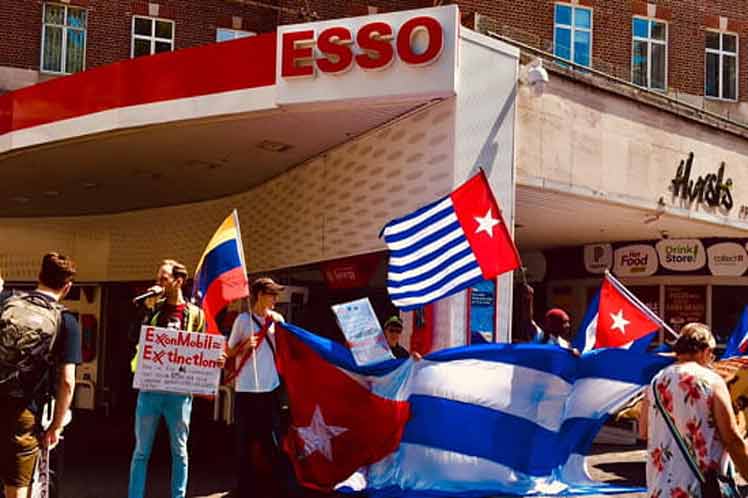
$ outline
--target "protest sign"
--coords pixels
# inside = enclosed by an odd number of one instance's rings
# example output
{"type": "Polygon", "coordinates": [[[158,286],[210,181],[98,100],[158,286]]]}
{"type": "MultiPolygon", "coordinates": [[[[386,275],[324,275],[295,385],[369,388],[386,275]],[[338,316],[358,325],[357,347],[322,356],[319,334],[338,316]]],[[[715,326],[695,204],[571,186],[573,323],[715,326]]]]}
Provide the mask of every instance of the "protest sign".
{"type": "Polygon", "coordinates": [[[375,313],[367,297],[354,301],[331,306],[339,325],[345,336],[349,347],[357,364],[364,365],[394,358],[387,343],[375,313]]]}
{"type": "Polygon", "coordinates": [[[189,332],[149,326],[142,326],[138,351],[138,364],[133,383],[134,388],[146,391],[160,391],[211,395],[217,392],[220,373],[220,357],[224,349],[225,338],[220,335],[189,332]]]}

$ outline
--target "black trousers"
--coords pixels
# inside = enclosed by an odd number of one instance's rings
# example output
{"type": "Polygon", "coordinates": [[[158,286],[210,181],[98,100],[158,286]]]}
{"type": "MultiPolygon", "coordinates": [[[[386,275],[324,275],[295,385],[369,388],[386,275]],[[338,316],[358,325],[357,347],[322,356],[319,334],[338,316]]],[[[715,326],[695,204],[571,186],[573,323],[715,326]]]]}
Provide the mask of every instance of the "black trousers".
{"type": "Polygon", "coordinates": [[[235,411],[237,453],[238,497],[243,498],[269,498],[280,497],[280,482],[282,478],[278,470],[279,450],[274,437],[274,430],[279,420],[277,391],[261,393],[250,393],[236,392],[235,411]]]}

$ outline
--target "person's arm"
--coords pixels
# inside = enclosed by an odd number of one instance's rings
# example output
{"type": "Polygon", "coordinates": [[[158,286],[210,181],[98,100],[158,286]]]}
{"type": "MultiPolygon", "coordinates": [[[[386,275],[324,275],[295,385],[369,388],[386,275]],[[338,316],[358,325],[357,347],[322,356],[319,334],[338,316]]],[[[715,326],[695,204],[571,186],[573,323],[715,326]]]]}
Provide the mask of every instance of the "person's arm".
{"type": "Polygon", "coordinates": [[[714,393],[713,413],[716,425],[720,438],[732,459],[738,471],[744,478],[748,478],[748,446],[739,431],[734,411],[731,402],[730,396],[725,383],[721,380],[715,384],[714,393]]]}
{"type": "Polygon", "coordinates": [[[245,314],[240,314],[235,320],[232,326],[232,330],[226,346],[226,354],[227,358],[231,358],[242,355],[249,349],[253,349],[257,346],[258,340],[257,336],[249,331],[249,335],[245,340],[243,337],[243,325],[245,314]]]}
{"type": "Polygon", "coordinates": [[[649,393],[650,387],[647,387],[647,393],[642,399],[640,403],[640,411],[638,420],[639,430],[639,439],[646,440],[648,439],[648,426],[649,402],[649,393]]]}
{"type": "Polygon", "coordinates": [[[58,380],[55,397],[55,403],[54,416],[50,426],[43,436],[43,444],[50,449],[55,447],[59,443],[59,438],[63,430],[65,416],[72,402],[75,386],[75,371],[76,365],[71,363],[66,363],[59,368],[57,376],[58,380]]]}

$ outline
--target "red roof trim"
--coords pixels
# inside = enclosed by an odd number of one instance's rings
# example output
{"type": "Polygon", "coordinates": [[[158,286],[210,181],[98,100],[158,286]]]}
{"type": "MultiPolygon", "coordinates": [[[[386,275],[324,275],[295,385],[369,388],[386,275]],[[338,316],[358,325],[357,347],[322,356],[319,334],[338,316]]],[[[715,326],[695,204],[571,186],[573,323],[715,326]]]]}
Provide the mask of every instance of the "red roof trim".
{"type": "Polygon", "coordinates": [[[213,44],[119,62],[20,89],[0,96],[0,135],[14,131],[117,108],[274,85],[275,81],[276,33],[267,34],[226,42],[213,44]]]}

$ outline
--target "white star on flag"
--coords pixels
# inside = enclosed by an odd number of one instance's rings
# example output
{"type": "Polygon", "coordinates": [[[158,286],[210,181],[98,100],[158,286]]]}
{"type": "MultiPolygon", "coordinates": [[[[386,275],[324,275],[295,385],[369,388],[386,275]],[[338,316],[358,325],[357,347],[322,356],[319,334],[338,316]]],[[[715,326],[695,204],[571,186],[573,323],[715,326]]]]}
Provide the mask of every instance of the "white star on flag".
{"type": "Polygon", "coordinates": [[[618,313],[610,313],[611,319],[613,320],[613,324],[611,326],[611,330],[618,329],[620,330],[621,334],[625,334],[625,327],[631,322],[624,318],[622,309],[620,309],[618,313]]]}
{"type": "Polygon", "coordinates": [[[493,235],[493,227],[501,222],[497,219],[492,217],[492,211],[490,207],[485,216],[481,218],[477,216],[473,218],[477,221],[479,225],[475,233],[479,233],[484,230],[492,239],[493,235]]]}
{"type": "Polygon", "coordinates": [[[309,456],[317,450],[330,461],[333,461],[332,454],[331,439],[347,431],[347,428],[335,426],[327,425],[321,413],[319,405],[316,406],[309,426],[305,427],[300,427],[296,429],[300,436],[304,442],[304,456],[309,456]]]}

